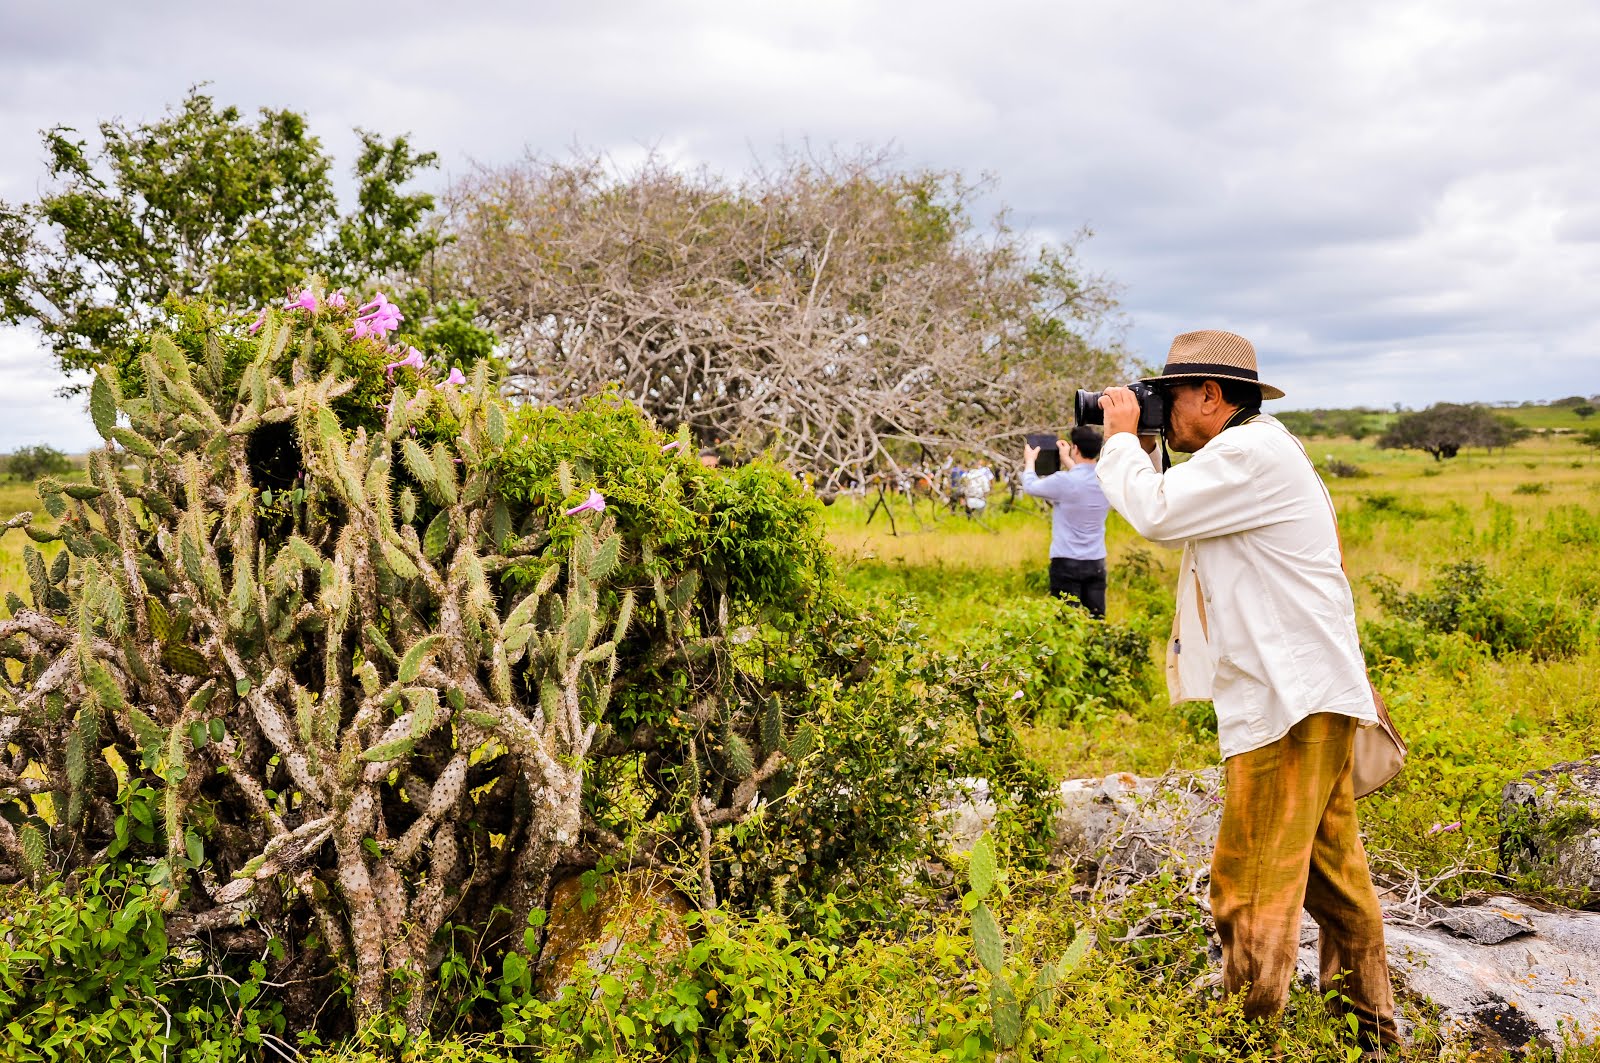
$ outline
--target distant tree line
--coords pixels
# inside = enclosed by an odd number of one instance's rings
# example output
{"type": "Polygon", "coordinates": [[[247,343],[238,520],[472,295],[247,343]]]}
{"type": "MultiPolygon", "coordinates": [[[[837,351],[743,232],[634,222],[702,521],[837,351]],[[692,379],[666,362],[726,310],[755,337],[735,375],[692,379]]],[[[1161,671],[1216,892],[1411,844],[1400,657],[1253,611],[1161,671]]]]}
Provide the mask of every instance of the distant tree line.
{"type": "Polygon", "coordinates": [[[1378,424],[1386,415],[1381,411],[1365,408],[1331,409],[1299,410],[1275,412],[1274,416],[1295,434],[1304,437],[1345,437],[1360,440],[1380,430],[1378,424]]]}

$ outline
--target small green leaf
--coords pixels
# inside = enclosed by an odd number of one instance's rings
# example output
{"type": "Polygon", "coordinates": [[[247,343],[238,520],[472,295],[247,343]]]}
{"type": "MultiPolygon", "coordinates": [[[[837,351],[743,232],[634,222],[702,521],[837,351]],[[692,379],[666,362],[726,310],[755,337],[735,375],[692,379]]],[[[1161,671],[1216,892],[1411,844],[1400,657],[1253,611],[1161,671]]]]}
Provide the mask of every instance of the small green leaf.
{"type": "Polygon", "coordinates": [[[244,697],[248,695],[251,689],[251,681],[246,677],[242,677],[236,680],[235,686],[236,694],[240,697],[244,697]]]}
{"type": "Polygon", "coordinates": [[[209,723],[209,734],[212,741],[217,742],[221,742],[225,736],[225,726],[222,719],[218,718],[213,718],[209,723]]]}
{"type": "Polygon", "coordinates": [[[205,724],[201,721],[193,721],[189,726],[189,736],[192,747],[197,750],[202,748],[207,744],[208,734],[205,724]]]}

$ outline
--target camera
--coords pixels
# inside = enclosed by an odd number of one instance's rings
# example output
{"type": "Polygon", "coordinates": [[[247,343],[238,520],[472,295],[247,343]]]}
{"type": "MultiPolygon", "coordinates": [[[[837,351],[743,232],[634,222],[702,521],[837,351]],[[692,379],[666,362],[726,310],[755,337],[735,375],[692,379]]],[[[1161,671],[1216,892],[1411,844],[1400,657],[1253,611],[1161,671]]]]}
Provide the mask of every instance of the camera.
{"type": "MultiPolygon", "coordinates": [[[[1141,435],[1163,434],[1166,426],[1167,406],[1164,391],[1160,387],[1139,380],[1126,385],[1139,401],[1140,412],[1137,432],[1141,435]]],[[[1104,425],[1104,415],[1100,404],[1104,392],[1079,389],[1076,394],[1075,405],[1075,422],[1081,425],[1104,425]]]]}

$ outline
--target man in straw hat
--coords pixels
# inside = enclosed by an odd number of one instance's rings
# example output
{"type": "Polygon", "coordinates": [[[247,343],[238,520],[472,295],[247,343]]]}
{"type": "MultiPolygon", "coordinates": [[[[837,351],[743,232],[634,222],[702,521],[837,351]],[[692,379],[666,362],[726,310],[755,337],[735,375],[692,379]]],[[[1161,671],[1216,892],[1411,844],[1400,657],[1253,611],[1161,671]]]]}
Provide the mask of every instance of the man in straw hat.
{"type": "Polygon", "coordinates": [[[1102,401],[1106,437],[1096,473],[1111,504],[1143,537],[1183,549],[1177,610],[1167,656],[1167,679],[1173,701],[1212,699],[1227,781],[1224,806],[1212,867],[1210,896],[1224,955],[1224,989],[1242,993],[1244,1012],[1252,1018],[1274,1016],[1284,1008],[1297,957],[1302,906],[1317,921],[1323,989],[1337,987],[1357,1017],[1365,1043],[1379,1052],[1397,1040],[1380,908],[1358,831],[1352,780],[1352,742],[1359,723],[1376,720],[1330,499],[1299,443],[1279,422],[1258,410],[1263,399],[1283,397],[1283,391],[1259,381],[1254,346],[1238,334],[1211,330],[1182,334],[1173,341],[1163,374],[1149,380],[1165,393],[1168,443],[1193,457],[1162,474],[1155,471],[1138,438],[1139,403],[1128,388],[1108,388],[1102,401]]]}

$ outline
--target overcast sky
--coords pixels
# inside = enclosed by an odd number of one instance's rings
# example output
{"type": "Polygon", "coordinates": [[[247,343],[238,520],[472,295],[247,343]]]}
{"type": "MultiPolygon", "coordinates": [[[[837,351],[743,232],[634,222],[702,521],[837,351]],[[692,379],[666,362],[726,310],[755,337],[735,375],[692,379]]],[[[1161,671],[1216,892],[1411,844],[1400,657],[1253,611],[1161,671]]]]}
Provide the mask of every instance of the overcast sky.
{"type": "MultiPolygon", "coordinates": [[[[1279,408],[1449,400],[1543,399],[1600,391],[1600,7],[1590,0],[1342,0],[1336,3],[1102,0],[1098,3],[632,2],[208,4],[145,1],[0,0],[0,199],[31,199],[44,179],[38,130],[61,122],[89,131],[99,119],[153,120],[199,81],[222,103],[301,110],[347,169],[354,126],[410,135],[444,159],[437,186],[472,166],[580,144],[606,149],[624,163],[654,146],[678,161],[736,171],[781,143],[896,144],[907,162],[996,176],[993,200],[1041,240],[1093,228],[1083,261],[1120,282],[1137,352],[1159,363],[1174,332],[1207,327],[1232,328],[1256,342],[1264,378],[1290,393],[1279,408]]],[[[52,393],[62,383],[32,336],[0,330],[0,451],[39,440],[77,451],[95,442],[85,413],[52,393]]]]}

